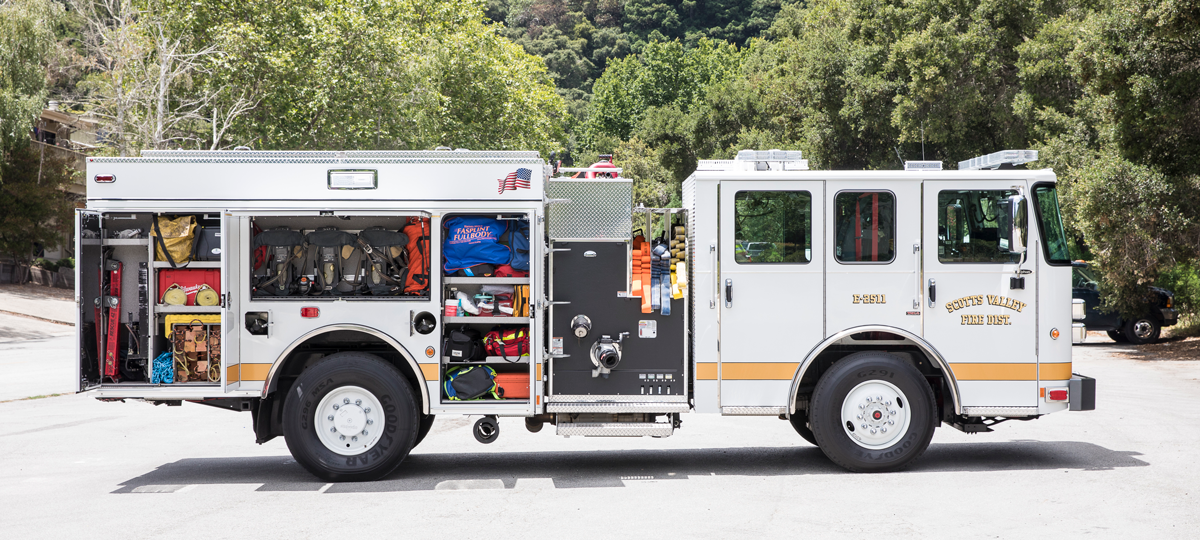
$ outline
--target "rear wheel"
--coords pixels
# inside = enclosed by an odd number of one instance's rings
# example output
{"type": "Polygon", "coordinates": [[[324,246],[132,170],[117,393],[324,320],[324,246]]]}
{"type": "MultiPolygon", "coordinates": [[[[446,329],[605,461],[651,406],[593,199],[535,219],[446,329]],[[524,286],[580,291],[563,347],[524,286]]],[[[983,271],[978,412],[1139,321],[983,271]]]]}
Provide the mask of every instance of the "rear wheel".
{"type": "Polygon", "coordinates": [[[1128,342],[1128,341],[1123,332],[1123,330],[1108,330],[1107,335],[1114,341],[1120,343],[1124,343],[1128,342]]]}
{"type": "Polygon", "coordinates": [[[937,423],[932,390],[921,374],[912,365],[900,358],[883,352],[870,351],[853,354],[835,363],[819,380],[813,396],[809,422],[817,444],[832,461],[846,469],[857,472],[884,472],[900,469],[920,456],[928,446],[937,423]]]}
{"type": "Polygon", "coordinates": [[[1161,329],[1157,321],[1149,317],[1141,317],[1127,322],[1124,328],[1124,333],[1127,340],[1133,344],[1147,344],[1157,342],[1161,329]]]}
{"type": "Polygon", "coordinates": [[[283,412],[283,429],[286,442],[294,458],[308,471],[323,480],[332,482],[377,480],[392,472],[408,454],[416,442],[420,425],[420,413],[411,387],[396,367],[376,356],[357,352],[344,352],[328,356],[305,370],[288,393],[283,412]]]}
{"type": "Polygon", "coordinates": [[[816,440],[812,431],[808,425],[808,415],[798,410],[797,413],[789,417],[789,422],[795,430],[801,437],[812,445],[817,446],[816,440]]]}

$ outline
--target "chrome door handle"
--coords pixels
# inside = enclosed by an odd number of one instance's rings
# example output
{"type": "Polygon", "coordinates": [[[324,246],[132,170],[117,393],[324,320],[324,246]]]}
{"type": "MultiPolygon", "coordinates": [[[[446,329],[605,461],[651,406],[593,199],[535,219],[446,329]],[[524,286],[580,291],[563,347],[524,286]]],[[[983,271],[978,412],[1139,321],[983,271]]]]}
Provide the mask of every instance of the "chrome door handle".
{"type": "Polygon", "coordinates": [[[935,307],[936,303],[936,283],[935,279],[928,279],[928,297],[929,307],[931,308],[935,307]]]}
{"type": "Polygon", "coordinates": [[[725,308],[732,308],[732,279],[726,279],[725,284],[725,308]]]}

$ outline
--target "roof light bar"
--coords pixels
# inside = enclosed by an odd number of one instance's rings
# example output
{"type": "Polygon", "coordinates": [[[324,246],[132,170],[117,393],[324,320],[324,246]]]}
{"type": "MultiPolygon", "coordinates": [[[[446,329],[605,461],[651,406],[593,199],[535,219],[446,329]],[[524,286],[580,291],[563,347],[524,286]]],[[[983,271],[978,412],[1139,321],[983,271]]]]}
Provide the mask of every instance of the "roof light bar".
{"type": "Polygon", "coordinates": [[[1004,150],[987,155],[976,157],[969,160],[959,162],[958,170],[971,170],[994,169],[1006,164],[1017,165],[1038,160],[1038,150],[1004,150]]]}
{"type": "Polygon", "coordinates": [[[942,161],[904,161],[904,170],[909,171],[938,171],[942,170],[942,161]]]}
{"type": "Polygon", "coordinates": [[[781,150],[777,149],[765,150],[752,150],[746,149],[738,152],[736,159],[742,161],[798,161],[802,159],[802,152],[797,150],[781,150]]]}

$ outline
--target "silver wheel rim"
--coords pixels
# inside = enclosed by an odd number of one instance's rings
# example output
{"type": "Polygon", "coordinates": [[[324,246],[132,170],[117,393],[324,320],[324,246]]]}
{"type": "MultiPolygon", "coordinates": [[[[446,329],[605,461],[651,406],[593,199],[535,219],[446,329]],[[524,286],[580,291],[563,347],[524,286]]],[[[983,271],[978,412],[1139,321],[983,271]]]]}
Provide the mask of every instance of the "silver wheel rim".
{"type": "Polygon", "coordinates": [[[885,381],[871,380],[859,384],[849,392],[843,402],[841,413],[842,428],[850,439],[860,446],[869,449],[882,449],[893,445],[905,435],[910,424],[910,404],[902,391],[894,385],[885,381]]]}
{"type": "Polygon", "coordinates": [[[322,399],[315,412],[314,421],[318,437],[327,449],[340,455],[358,455],[371,449],[377,443],[384,428],[384,415],[379,401],[370,391],[356,386],[344,386],[332,390],[322,399]]]}
{"type": "Polygon", "coordinates": [[[1135,322],[1133,326],[1133,331],[1136,337],[1140,339],[1149,339],[1153,334],[1153,324],[1149,321],[1145,319],[1142,319],[1135,322]]]}

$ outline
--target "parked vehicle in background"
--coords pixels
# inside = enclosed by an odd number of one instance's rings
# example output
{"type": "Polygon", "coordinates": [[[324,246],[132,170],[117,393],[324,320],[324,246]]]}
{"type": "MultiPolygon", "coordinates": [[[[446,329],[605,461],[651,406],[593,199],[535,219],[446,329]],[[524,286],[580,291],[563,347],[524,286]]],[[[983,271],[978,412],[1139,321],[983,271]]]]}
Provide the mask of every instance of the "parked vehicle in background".
{"type": "Polygon", "coordinates": [[[1178,318],[1173,299],[1174,295],[1171,291],[1158,287],[1149,287],[1150,294],[1141,315],[1132,319],[1124,319],[1116,311],[1108,312],[1101,310],[1102,301],[1099,289],[1099,279],[1085,262],[1078,261],[1073,263],[1072,282],[1072,295],[1074,299],[1082,299],[1085,303],[1085,318],[1083,322],[1088,331],[1106,331],[1114,341],[1138,344],[1154,343],[1159,339],[1162,327],[1172,326],[1177,323],[1178,318]]]}

